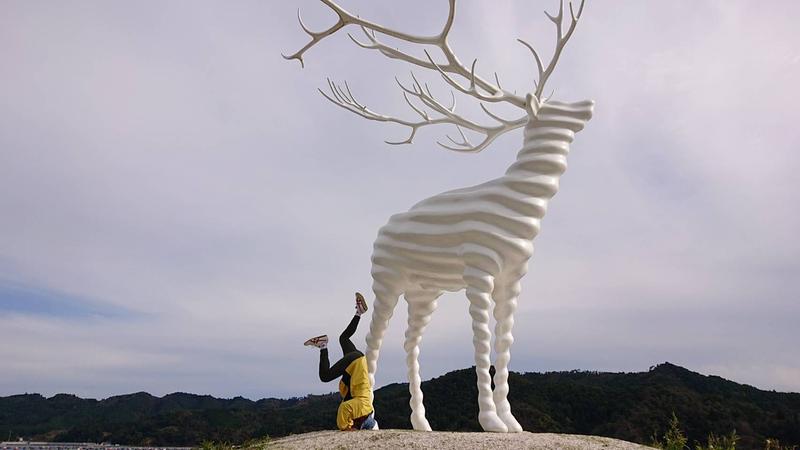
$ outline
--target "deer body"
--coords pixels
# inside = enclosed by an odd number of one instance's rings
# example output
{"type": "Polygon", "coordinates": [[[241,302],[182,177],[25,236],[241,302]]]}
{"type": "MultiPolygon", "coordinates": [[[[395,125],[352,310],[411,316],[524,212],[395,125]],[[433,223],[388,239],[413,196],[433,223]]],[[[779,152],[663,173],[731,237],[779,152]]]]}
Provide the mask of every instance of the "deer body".
{"type": "Polygon", "coordinates": [[[593,102],[565,103],[548,102],[540,107],[537,116],[532,116],[525,128],[523,148],[504,176],[479,185],[443,193],[417,203],[408,212],[394,215],[378,233],[372,258],[373,289],[376,297],[369,333],[366,337],[368,369],[373,382],[382,339],[400,295],[404,295],[408,305],[408,325],[405,342],[413,425],[415,429],[430,429],[424,414],[418,362],[419,342],[440,295],[446,291],[466,290],[473,322],[476,370],[478,376],[480,423],[486,431],[520,431],[521,427],[512,415],[506,396],[514,311],[520,290],[519,281],[527,271],[527,263],[533,252],[533,238],[537,235],[549,201],[557,192],[560,177],[566,169],[566,158],[575,133],[581,130],[592,115],[593,102]],[[494,394],[491,390],[489,314],[492,299],[497,323],[495,331],[496,368],[494,394]]]}
{"type": "Polygon", "coordinates": [[[523,147],[504,176],[476,186],[446,192],[417,203],[409,211],[392,216],[378,234],[372,256],[373,290],[376,296],[367,342],[368,373],[374,388],[379,352],[388,323],[401,294],[408,303],[408,326],[405,336],[413,428],[430,431],[423,406],[418,361],[420,339],[442,292],[466,290],[472,323],[478,389],[479,421],[485,431],[522,431],[508,403],[508,367],[514,319],[521,278],[527,273],[527,263],[533,253],[533,244],[550,199],[556,194],[573,137],[592,116],[593,102],[562,103],[543,99],[544,88],[583,12],[584,0],[575,8],[569,3],[569,24],[564,28],[564,4],[561,0],[557,15],[545,13],[556,28],[556,45],[552,58],[545,63],[531,44],[518,39],[532,54],[539,72],[534,91],[523,96],[502,88],[496,72],[494,83],[476,74],[476,59],[469,68],[460,62],[447,40],[454,21],[457,0],[449,0],[449,14],[439,34],[426,36],[413,35],[375,23],[343,9],[332,0],[320,0],[339,17],[336,23],[322,31],[312,31],[300,20],[300,26],[312,38],[303,48],[284,58],[302,61],[305,52],[327,37],[350,24],[360,27],[366,37],[366,43],[349,36],[361,47],[424,69],[437,71],[454,90],[476,99],[494,124],[484,125],[455,112],[455,94],[448,107],[412,74],[411,86],[397,81],[405,100],[420,119],[414,120],[379,114],[354,98],[346,82],[343,87],[328,80],[330,92],[320,91],[333,104],[369,120],[397,124],[411,129],[408,138],[388,144],[410,144],[420,128],[445,124],[457,126],[461,141],[448,137],[453,145],[439,143],[445,149],[462,152],[480,152],[489,146],[498,136],[524,126],[523,147]],[[425,59],[381,41],[382,35],[426,48],[435,45],[445,57],[437,62],[425,48],[425,59]],[[492,113],[484,105],[502,102],[526,111],[524,116],[506,120],[492,113]],[[490,308],[495,320],[495,373],[493,381],[489,374],[491,334],[489,327],[490,308]],[[472,145],[462,129],[484,136],[480,143],[472,145]]]}

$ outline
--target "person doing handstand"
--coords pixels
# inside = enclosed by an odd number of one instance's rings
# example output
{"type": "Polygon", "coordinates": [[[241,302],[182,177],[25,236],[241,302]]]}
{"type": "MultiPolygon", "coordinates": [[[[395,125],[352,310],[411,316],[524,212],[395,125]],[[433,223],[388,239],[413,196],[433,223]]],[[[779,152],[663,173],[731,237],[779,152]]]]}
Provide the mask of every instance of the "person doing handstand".
{"type": "Polygon", "coordinates": [[[332,366],[329,362],[327,345],[328,341],[328,335],[317,336],[306,341],[304,345],[320,348],[319,375],[321,381],[328,382],[340,377],[339,388],[342,399],[337,415],[337,425],[340,430],[374,430],[379,428],[375,419],[371,393],[372,388],[368,374],[366,358],[364,354],[355,347],[350,338],[355,332],[360,321],[360,317],[367,309],[367,305],[361,293],[356,293],[356,312],[349,324],[339,337],[339,341],[344,356],[332,366]]]}

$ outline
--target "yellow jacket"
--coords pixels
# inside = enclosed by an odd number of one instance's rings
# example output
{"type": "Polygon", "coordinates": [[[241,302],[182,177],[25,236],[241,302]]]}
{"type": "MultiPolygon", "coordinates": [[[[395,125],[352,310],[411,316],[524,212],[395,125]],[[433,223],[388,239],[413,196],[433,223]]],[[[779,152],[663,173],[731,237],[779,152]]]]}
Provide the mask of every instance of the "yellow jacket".
{"type": "Polygon", "coordinates": [[[345,370],[349,377],[349,386],[341,379],[338,388],[343,399],[350,397],[350,399],[342,402],[339,407],[337,415],[337,425],[340,430],[348,430],[353,426],[354,420],[368,415],[374,411],[371,399],[371,387],[369,379],[366,360],[366,356],[361,356],[350,363],[345,370]]]}

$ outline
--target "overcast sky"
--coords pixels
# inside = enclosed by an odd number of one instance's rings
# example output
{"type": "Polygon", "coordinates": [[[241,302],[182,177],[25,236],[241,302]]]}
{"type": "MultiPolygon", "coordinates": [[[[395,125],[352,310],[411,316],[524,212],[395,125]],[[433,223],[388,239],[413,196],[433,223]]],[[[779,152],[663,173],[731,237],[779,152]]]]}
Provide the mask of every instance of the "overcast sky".
{"type": "MultiPolygon", "coordinates": [[[[353,291],[363,291],[371,302],[370,254],[377,230],[392,215],[431,195],[501,176],[521,146],[521,130],[508,134],[478,155],[442,151],[434,142],[452,129],[424,129],[412,146],[388,147],[382,140],[406,137],[403,128],[367,121],[336,108],[315,92],[326,79],[347,80],[359,99],[378,111],[413,118],[392,78],[408,79],[409,66],[355,46],[341,31],[307,52],[306,67],[280,58],[308,42],[295,20],[298,5],[310,27],[321,30],[336,18],[317,1],[40,2],[4,0],[0,10],[0,394],[65,392],[99,398],[143,390],[159,395],[176,391],[255,398],[329,392],[336,387],[317,380],[317,352],[301,344],[316,334],[338,335],[352,313],[353,291]]],[[[559,194],[551,203],[519,301],[511,366],[514,371],[588,370],[641,371],[665,361],[766,389],[800,392],[800,241],[796,235],[800,225],[800,41],[798,1],[591,1],[548,86],[560,101],[596,100],[595,116],[574,142],[559,194]]],[[[450,42],[463,61],[478,58],[478,72],[522,93],[532,91],[536,65],[516,38],[527,39],[549,57],[555,33],[541,10],[553,10],[556,1],[516,0],[500,2],[463,1],[458,10],[450,42]]],[[[474,364],[468,303],[462,293],[445,295],[423,339],[421,358],[423,380],[474,364]]],[[[415,33],[436,33],[446,17],[447,2],[342,0],[342,5],[366,18],[415,33]]],[[[379,363],[378,384],[405,381],[403,301],[392,320],[379,363]]],[[[417,69],[437,94],[450,95],[439,76],[417,69]]],[[[458,108],[483,121],[470,98],[461,96],[458,108]]],[[[355,339],[362,346],[366,322],[355,339]]]]}

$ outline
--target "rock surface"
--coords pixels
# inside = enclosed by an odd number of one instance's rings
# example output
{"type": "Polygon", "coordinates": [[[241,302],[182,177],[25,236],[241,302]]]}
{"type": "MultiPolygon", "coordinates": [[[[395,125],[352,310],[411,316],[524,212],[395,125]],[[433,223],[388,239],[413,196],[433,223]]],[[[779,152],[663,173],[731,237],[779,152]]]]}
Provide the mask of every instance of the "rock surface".
{"type": "Polygon", "coordinates": [[[289,436],[272,441],[266,448],[271,450],[330,449],[439,449],[443,450],[484,449],[589,450],[642,450],[651,448],[638,444],[605,437],[546,433],[531,433],[527,432],[506,434],[478,432],[419,432],[408,430],[381,430],[377,431],[342,432],[338,431],[322,431],[289,436]]]}

